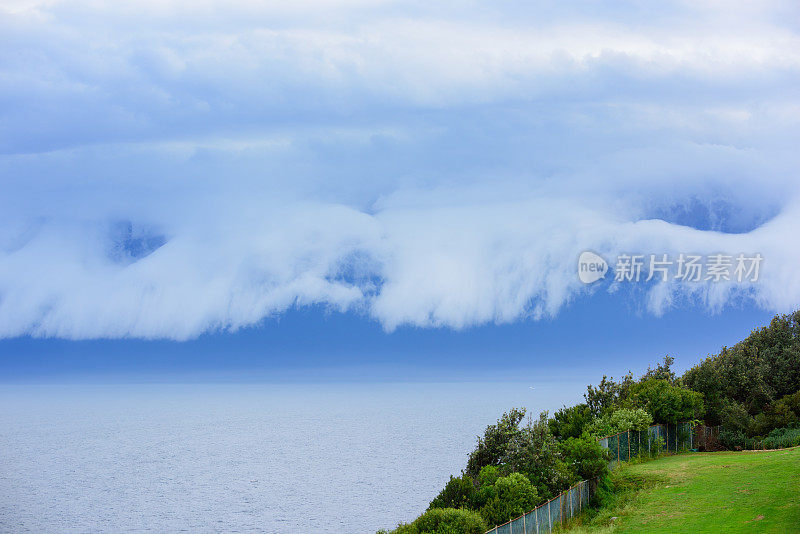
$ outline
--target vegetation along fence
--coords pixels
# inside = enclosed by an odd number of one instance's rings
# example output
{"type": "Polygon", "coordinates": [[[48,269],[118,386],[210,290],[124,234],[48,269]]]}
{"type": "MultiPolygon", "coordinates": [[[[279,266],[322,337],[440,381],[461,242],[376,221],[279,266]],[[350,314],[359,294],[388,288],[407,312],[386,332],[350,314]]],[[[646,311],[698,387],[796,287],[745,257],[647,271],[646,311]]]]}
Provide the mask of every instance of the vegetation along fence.
{"type": "MultiPolygon", "coordinates": [[[[621,461],[627,461],[643,453],[648,454],[667,452],[673,452],[705,446],[708,440],[718,437],[720,427],[710,427],[699,425],[693,428],[688,421],[675,424],[658,424],[641,431],[630,430],[606,437],[599,440],[600,445],[609,450],[612,464],[621,461]]],[[[490,530],[485,534],[550,534],[554,527],[577,515],[588,506],[597,489],[598,478],[582,481],[556,497],[525,514],[490,530]]]]}
{"type": "Polygon", "coordinates": [[[554,527],[562,524],[569,519],[577,515],[588,506],[597,488],[598,478],[582,481],[556,497],[525,514],[504,524],[496,526],[487,532],[493,534],[548,534],[552,532],[554,527]]]}
{"type": "Polygon", "coordinates": [[[630,430],[606,437],[599,440],[600,445],[609,450],[612,462],[627,461],[643,453],[674,452],[684,449],[693,449],[694,436],[689,421],[675,424],[656,424],[642,431],[630,430]]]}

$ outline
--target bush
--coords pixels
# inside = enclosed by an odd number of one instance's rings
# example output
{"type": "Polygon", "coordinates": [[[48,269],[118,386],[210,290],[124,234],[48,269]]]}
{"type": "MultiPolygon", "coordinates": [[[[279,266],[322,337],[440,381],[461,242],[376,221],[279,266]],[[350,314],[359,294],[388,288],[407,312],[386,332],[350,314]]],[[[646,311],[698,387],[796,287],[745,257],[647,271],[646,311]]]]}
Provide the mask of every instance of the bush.
{"type": "Polygon", "coordinates": [[[436,508],[472,508],[475,502],[476,488],[473,479],[468,475],[465,474],[459,477],[455,477],[451,476],[444,489],[440,492],[438,496],[432,500],[429,506],[429,510],[436,508]]]}
{"type": "Polygon", "coordinates": [[[767,437],[763,440],[761,444],[763,448],[769,449],[786,448],[800,445],[800,425],[795,423],[787,427],[772,430],[767,437]]]}
{"type": "Polygon", "coordinates": [[[735,430],[747,435],[755,425],[753,419],[749,414],[743,404],[731,399],[727,399],[722,404],[720,410],[720,422],[723,427],[728,430],[735,430]]]}
{"type": "Polygon", "coordinates": [[[504,413],[495,425],[490,425],[486,428],[483,438],[479,437],[477,446],[470,454],[467,464],[466,473],[475,478],[483,467],[489,465],[500,465],[511,441],[518,437],[521,432],[519,425],[526,413],[525,409],[512,408],[508,413],[504,413]]]}
{"type": "Polygon", "coordinates": [[[605,474],[608,469],[608,451],[604,448],[593,438],[589,437],[585,438],[569,438],[560,444],[561,451],[565,462],[574,474],[574,481],[578,481],[593,478],[605,474]]]}
{"type": "Polygon", "coordinates": [[[604,437],[628,430],[646,430],[652,423],[653,418],[647,411],[641,408],[630,409],[628,408],[622,408],[595,420],[591,424],[587,425],[587,432],[596,437],[604,437]]]}
{"type": "Polygon", "coordinates": [[[488,529],[485,522],[477,512],[461,509],[445,508],[443,509],[435,509],[427,511],[410,524],[401,524],[394,530],[390,532],[378,530],[378,534],[484,534],[488,529]]]}
{"type": "Polygon", "coordinates": [[[500,472],[505,475],[516,472],[524,474],[537,489],[540,499],[546,500],[558,494],[569,486],[571,476],[568,468],[562,460],[558,444],[549,430],[547,412],[543,412],[536,421],[529,419],[527,424],[509,440],[506,451],[501,460],[500,472]]]}
{"type": "Polygon", "coordinates": [[[550,430],[554,437],[559,440],[564,440],[570,438],[579,438],[582,434],[585,428],[593,419],[591,411],[587,404],[583,403],[570,407],[565,407],[555,412],[553,416],[548,422],[550,430]]]}
{"type": "Polygon", "coordinates": [[[495,525],[504,523],[529,511],[535,507],[538,501],[538,494],[536,489],[522,473],[513,473],[507,476],[497,478],[493,485],[481,485],[477,499],[481,503],[480,514],[488,525],[495,525]]]}
{"type": "Polygon", "coordinates": [[[658,423],[677,423],[681,421],[692,420],[701,416],[703,412],[703,396],[699,393],[686,388],[670,384],[668,380],[658,379],[649,379],[631,386],[629,397],[626,403],[629,407],[635,407],[642,408],[652,415],[654,421],[658,423]]]}
{"type": "Polygon", "coordinates": [[[735,428],[731,429],[726,428],[722,428],[719,433],[719,441],[722,446],[729,450],[746,450],[753,449],[755,444],[755,440],[746,436],[746,434],[741,430],[735,428]]]}

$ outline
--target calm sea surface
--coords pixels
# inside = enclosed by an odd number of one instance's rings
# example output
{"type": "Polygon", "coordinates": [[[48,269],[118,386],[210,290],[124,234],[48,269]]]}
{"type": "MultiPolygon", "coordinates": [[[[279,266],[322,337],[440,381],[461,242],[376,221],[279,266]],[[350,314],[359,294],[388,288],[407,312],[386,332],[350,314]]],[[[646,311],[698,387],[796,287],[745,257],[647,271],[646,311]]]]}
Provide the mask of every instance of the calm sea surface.
{"type": "Polygon", "coordinates": [[[419,515],[452,474],[461,471],[478,434],[511,406],[526,406],[538,412],[578,400],[582,392],[578,384],[540,383],[534,391],[526,384],[509,383],[471,384],[390,384],[317,386],[233,385],[0,386],[0,532],[181,532],[370,533],[419,515]]]}

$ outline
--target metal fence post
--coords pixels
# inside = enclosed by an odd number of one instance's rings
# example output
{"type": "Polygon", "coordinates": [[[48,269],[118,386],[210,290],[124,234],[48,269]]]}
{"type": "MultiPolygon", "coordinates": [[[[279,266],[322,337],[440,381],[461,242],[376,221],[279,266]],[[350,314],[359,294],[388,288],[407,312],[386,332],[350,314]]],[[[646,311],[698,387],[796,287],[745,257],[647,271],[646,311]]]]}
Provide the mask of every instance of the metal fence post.
{"type": "Polygon", "coordinates": [[[569,499],[570,513],[570,518],[574,517],[573,499],[572,498],[571,494],[572,492],[572,488],[570,488],[567,493],[569,499]]]}
{"type": "Polygon", "coordinates": [[[550,501],[548,501],[548,516],[549,528],[549,532],[552,532],[552,525],[551,506],[552,500],[550,501]]]}

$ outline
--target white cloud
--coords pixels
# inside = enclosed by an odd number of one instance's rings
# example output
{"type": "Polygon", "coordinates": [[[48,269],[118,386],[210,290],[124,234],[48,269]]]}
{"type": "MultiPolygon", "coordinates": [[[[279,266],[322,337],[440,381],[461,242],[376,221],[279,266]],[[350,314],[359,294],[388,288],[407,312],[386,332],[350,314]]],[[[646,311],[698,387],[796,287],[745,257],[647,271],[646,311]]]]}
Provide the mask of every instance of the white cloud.
{"type": "Polygon", "coordinates": [[[0,22],[0,150],[0,336],[48,335],[72,338],[137,336],[185,339],[209,330],[248,326],[298,305],[318,304],[365,314],[390,329],[402,325],[462,327],[554,315],[585,290],[574,273],[577,255],[588,248],[611,258],[620,252],[671,253],[760,252],[765,258],[761,280],[752,286],[668,284],[632,296],[655,315],[684,304],[716,310],[744,299],[770,310],[787,311],[800,304],[800,284],[795,275],[800,255],[793,233],[800,223],[797,84],[800,71],[800,35],[790,22],[793,4],[664,4],[655,19],[631,8],[597,10],[590,1],[579,16],[552,3],[479,5],[366,2],[292,4],[155,2],[120,5],[79,1],[8,4],[0,22]]]}

